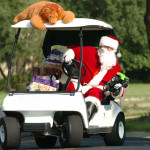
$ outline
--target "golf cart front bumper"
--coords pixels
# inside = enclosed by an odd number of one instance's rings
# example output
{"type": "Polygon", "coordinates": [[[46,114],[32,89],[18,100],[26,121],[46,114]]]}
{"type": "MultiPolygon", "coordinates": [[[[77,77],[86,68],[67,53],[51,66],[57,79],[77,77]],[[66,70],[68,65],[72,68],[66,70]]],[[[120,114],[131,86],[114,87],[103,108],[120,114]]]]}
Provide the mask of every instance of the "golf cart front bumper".
{"type": "Polygon", "coordinates": [[[51,128],[50,123],[23,123],[22,126],[22,131],[25,132],[26,132],[41,133],[45,135],[59,135],[60,131],[58,129],[60,128],[54,128],[56,127],[51,128]]]}
{"type": "Polygon", "coordinates": [[[22,130],[25,132],[47,132],[51,133],[51,130],[50,123],[23,123],[22,126],[22,130]]]}

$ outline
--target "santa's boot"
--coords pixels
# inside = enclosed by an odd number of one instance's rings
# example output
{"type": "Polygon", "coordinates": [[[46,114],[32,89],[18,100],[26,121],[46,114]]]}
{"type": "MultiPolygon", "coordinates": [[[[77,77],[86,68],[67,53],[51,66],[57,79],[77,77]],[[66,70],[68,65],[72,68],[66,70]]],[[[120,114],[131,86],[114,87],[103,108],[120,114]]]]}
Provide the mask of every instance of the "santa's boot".
{"type": "Polygon", "coordinates": [[[97,108],[95,104],[89,101],[87,102],[86,102],[88,114],[88,119],[90,122],[91,119],[97,111],[97,108]]]}

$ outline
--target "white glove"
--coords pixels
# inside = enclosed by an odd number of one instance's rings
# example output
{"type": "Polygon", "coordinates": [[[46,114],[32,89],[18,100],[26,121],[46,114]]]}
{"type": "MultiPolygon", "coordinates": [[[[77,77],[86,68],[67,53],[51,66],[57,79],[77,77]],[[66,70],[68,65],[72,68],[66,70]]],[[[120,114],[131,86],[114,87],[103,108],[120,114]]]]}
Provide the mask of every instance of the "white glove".
{"type": "Polygon", "coordinates": [[[75,55],[74,51],[71,49],[69,49],[64,53],[63,58],[63,62],[66,61],[64,62],[68,63],[72,62],[72,59],[74,59],[75,55]]]}
{"type": "Polygon", "coordinates": [[[105,86],[99,85],[95,88],[98,88],[102,90],[103,92],[103,87],[105,86]]]}

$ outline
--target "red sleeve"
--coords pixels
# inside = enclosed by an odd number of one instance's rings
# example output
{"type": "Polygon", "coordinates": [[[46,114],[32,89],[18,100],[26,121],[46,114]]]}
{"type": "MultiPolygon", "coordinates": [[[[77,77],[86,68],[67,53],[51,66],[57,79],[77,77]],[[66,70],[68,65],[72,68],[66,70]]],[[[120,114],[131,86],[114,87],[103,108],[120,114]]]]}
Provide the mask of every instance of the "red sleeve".
{"type": "Polygon", "coordinates": [[[71,49],[74,51],[75,55],[75,59],[79,61],[80,61],[80,47],[79,46],[71,45],[66,48],[71,49]]]}

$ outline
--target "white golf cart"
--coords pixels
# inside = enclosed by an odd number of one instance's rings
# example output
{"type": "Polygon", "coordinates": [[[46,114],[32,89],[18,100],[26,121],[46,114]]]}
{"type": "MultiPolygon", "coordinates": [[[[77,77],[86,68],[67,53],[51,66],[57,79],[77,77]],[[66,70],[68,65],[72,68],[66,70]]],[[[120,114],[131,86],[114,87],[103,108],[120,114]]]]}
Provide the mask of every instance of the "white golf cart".
{"type": "MultiPolygon", "coordinates": [[[[37,91],[23,91],[10,91],[8,87],[9,83],[9,79],[11,67],[11,63],[21,28],[32,28],[29,20],[25,20],[11,26],[13,28],[18,28],[18,31],[15,37],[16,38],[12,52],[8,74],[7,87],[9,93],[4,100],[1,109],[5,113],[5,117],[1,118],[0,123],[0,140],[1,146],[5,149],[11,149],[20,147],[21,135],[22,132],[31,132],[35,138],[36,144],[41,148],[54,147],[58,138],[62,147],[79,147],[82,141],[82,138],[95,134],[98,134],[104,137],[104,142],[108,145],[123,145],[125,138],[125,119],[123,111],[119,105],[115,102],[113,98],[107,98],[103,100],[101,108],[89,122],[87,112],[87,110],[83,95],[78,89],[80,84],[82,64],[82,57],[79,63],[79,69],[76,68],[76,74],[78,81],[78,87],[74,92],[70,91],[61,90],[48,92],[48,91],[43,92],[37,91]]],[[[96,20],[84,18],[75,18],[74,21],[68,24],[64,24],[59,20],[56,25],[50,25],[46,22],[47,31],[43,45],[43,52],[45,57],[49,54],[51,45],[80,45],[81,49],[81,55],[83,57],[82,50],[83,46],[88,45],[94,46],[98,46],[99,40],[101,36],[106,35],[115,35],[112,26],[104,22],[96,20]]],[[[66,83],[66,87],[73,75],[68,74],[68,79],[66,83]]]]}

